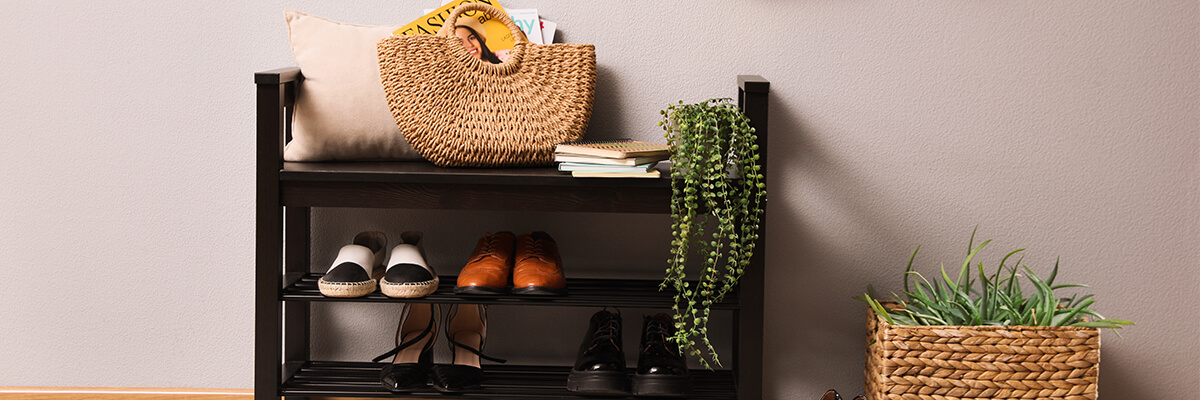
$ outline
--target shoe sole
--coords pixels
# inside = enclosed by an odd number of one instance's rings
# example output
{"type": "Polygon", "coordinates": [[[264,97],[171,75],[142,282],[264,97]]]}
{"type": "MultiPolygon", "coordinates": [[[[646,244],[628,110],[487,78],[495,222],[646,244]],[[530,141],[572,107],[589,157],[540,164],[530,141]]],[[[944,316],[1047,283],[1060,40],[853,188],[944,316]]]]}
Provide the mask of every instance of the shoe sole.
{"type": "Polygon", "coordinates": [[[633,393],[636,396],[680,397],[690,394],[692,386],[690,377],[634,374],[632,379],[633,393]]]}
{"type": "Polygon", "coordinates": [[[482,286],[458,286],[452,291],[456,294],[479,295],[500,295],[507,294],[507,288],[497,288],[482,286]]]}
{"type": "Polygon", "coordinates": [[[511,294],[524,295],[560,296],[567,294],[567,289],[557,289],[544,287],[530,286],[525,287],[515,287],[511,289],[511,294]]]}
{"type": "Polygon", "coordinates": [[[375,291],[377,284],[375,280],[355,282],[329,282],[321,278],[318,282],[319,291],[323,295],[327,297],[345,298],[362,297],[375,291]]]}
{"type": "Polygon", "coordinates": [[[318,281],[318,287],[321,294],[328,297],[345,298],[352,298],[365,296],[375,291],[378,285],[378,281],[382,280],[384,273],[383,269],[378,267],[374,269],[373,275],[371,280],[355,282],[334,282],[326,281],[323,275],[318,281]]]}
{"type": "Polygon", "coordinates": [[[629,393],[628,381],[626,379],[626,374],[622,372],[608,371],[572,371],[568,376],[567,385],[567,390],[571,392],[591,394],[610,394],[623,395],[629,393]]]}
{"type": "Polygon", "coordinates": [[[393,298],[417,298],[426,296],[436,291],[441,278],[435,277],[432,280],[420,282],[406,282],[396,283],[390,282],[385,279],[380,279],[380,289],[384,295],[393,298]]]}
{"type": "Polygon", "coordinates": [[[442,387],[435,385],[429,386],[440,393],[449,394],[461,394],[463,393],[477,390],[482,389],[482,385],[477,385],[469,387],[455,388],[442,387]]]}

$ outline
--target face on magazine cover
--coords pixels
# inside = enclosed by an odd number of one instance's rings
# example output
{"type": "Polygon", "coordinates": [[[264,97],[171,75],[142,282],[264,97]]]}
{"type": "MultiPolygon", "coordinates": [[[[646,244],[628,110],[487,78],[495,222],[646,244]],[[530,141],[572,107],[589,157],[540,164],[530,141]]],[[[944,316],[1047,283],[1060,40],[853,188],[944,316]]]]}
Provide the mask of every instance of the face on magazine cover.
{"type": "Polygon", "coordinates": [[[456,26],[455,33],[461,40],[463,45],[471,55],[477,59],[483,60],[492,63],[497,64],[501,62],[490,50],[486,45],[486,39],[469,26],[460,25],[456,26]]]}

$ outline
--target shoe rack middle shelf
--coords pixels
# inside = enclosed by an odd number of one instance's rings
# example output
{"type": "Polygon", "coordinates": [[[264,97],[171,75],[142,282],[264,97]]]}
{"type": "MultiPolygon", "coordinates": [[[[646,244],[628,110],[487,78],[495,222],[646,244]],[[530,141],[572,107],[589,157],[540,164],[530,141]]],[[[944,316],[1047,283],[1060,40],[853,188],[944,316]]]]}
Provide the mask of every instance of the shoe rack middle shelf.
{"type": "MultiPolygon", "coordinates": [[[[461,295],[453,293],[457,276],[440,276],[440,284],[437,292],[421,298],[407,299],[390,298],[377,291],[360,298],[332,298],[323,296],[319,291],[317,282],[323,274],[317,273],[288,273],[285,279],[288,284],[281,293],[282,300],[295,301],[330,301],[452,303],[503,305],[530,305],[595,307],[608,306],[638,308],[670,308],[673,303],[673,293],[657,290],[661,280],[610,279],[567,279],[568,294],[561,296],[527,295],[514,295],[510,294],[491,296],[461,295]]],[[[725,300],[713,306],[714,309],[735,310],[740,307],[736,291],[727,294],[725,300]]]]}

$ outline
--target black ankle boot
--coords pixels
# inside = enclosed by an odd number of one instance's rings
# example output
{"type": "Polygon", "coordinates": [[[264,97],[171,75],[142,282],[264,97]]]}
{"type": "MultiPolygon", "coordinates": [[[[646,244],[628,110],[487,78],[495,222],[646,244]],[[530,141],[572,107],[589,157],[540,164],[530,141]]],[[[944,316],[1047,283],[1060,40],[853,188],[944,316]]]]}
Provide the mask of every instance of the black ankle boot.
{"type": "Polygon", "coordinates": [[[572,392],[595,394],[628,394],[628,387],[625,370],[625,360],[622,348],[621,315],[605,310],[601,310],[591,317],[588,329],[580,346],[575,364],[568,376],[567,389],[572,392]]]}
{"type": "Polygon", "coordinates": [[[639,396],[684,396],[691,392],[692,384],[685,358],[676,343],[667,340],[675,332],[673,320],[669,315],[661,313],[653,316],[646,316],[644,320],[638,364],[638,368],[633,378],[633,394],[639,396]]]}

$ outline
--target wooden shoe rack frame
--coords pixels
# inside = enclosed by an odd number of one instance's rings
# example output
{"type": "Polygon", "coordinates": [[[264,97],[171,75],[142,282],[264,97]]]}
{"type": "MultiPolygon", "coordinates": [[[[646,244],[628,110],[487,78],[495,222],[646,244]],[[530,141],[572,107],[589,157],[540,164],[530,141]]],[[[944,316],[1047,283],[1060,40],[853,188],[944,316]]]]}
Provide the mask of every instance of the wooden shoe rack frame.
{"type": "MultiPolygon", "coordinates": [[[[551,168],[494,169],[444,169],[422,162],[284,163],[283,147],[290,138],[291,114],[297,83],[304,78],[297,67],[255,73],[257,92],[257,155],[255,313],[255,400],[315,397],[355,397],[465,399],[585,399],[564,390],[569,366],[485,365],[484,390],[456,395],[445,395],[429,390],[393,395],[378,384],[380,363],[316,361],[310,358],[310,303],[316,301],[349,302],[421,302],[551,306],[671,308],[672,296],[657,290],[658,280],[594,279],[568,279],[568,296],[531,299],[522,296],[460,297],[451,292],[455,276],[441,276],[442,286],[435,294],[419,299],[391,299],[376,293],[356,299],[330,299],[319,295],[316,282],[320,274],[310,272],[311,207],[480,210],[641,213],[669,214],[670,179],[577,179],[551,168]]],[[[760,227],[759,250],[743,278],[738,291],[714,308],[731,311],[733,324],[732,354],[723,355],[731,370],[694,370],[695,391],[688,399],[762,399],[763,284],[766,217],[760,227]]],[[[757,131],[763,165],[767,155],[767,113],[769,82],[758,76],[738,76],[738,101],[757,131]]]]}

